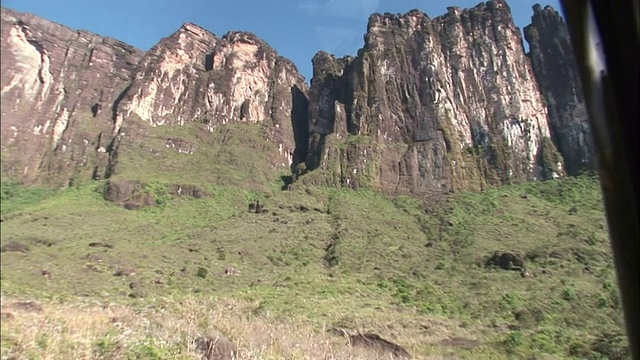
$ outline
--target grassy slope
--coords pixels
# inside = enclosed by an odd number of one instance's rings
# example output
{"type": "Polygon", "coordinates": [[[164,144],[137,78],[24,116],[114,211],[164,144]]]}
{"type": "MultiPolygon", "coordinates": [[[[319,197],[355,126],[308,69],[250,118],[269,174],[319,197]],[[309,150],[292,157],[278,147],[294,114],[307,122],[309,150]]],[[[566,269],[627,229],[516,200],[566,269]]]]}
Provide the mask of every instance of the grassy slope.
{"type": "MultiPolygon", "coordinates": [[[[2,225],[2,242],[15,241],[30,245],[30,253],[2,252],[2,292],[4,299],[35,298],[54,308],[92,300],[140,309],[162,304],[175,319],[182,318],[181,302],[211,299],[245,305],[245,315],[251,314],[264,323],[299,324],[318,330],[330,324],[375,331],[397,340],[416,354],[477,358],[540,353],[558,357],[583,356],[599,334],[620,331],[619,303],[596,180],[583,178],[552,182],[520,185],[479,193],[459,194],[440,213],[425,214],[417,201],[409,198],[389,199],[367,191],[313,189],[259,194],[231,187],[209,187],[212,196],[204,199],[174,199],[157,208],[129,211],[103,201],[94,183],[66,191],[5,213],[2,225]],[[514,250],[528,257],[535,278],[523,279],[515,272],[485,269],[477,265],[496,250],[514,250]],[[480,340],[485,345],[472,351],[440,343],[452,337],[480,340]],[[270,211],[260,215],[246,212],[247,203],[259,195],[270,211]],[[139,282],[141,298],[129,298],[129,282],[139,282]],[[136,275],[116,278],[112,273],[121,268],[135,268],[136,275]],[[113,249],[87,247],[92,240],[114,244],[113,249]],[[241,276],[224,276],[227,266],[241,270],[241,276]],[[39,275],[42,268],[52,272],[51,280],[39,275]],[[207,269],[207,277],[197,277],[198,267],[207,269]],[[297,204],[307,206],[307,212],[294,209],[297,204]],[[594,274],[583,271],[587,264],[594,274]],[[157,278],[166,285],[153,284],[157,278]],[[434,248],[424,245],[434,240],[434,248]]],[[[16,321],[3,321],[3,352],[10,349],[8,342],[27,330],[16,321]]],[[[3,201],[3,208],[19,203],[20,195],[3,201]]],[[[157,348],[177,346],[155,342],[157,348]]],[[[214,324],[205,321],[200,331],[214,324]]]]}
{"type": "Polygon", "coordinates": [[[202,123],[189,123],[184,126],[163,126],[153,127],[141,121],[133,121],[125,124],[122,130],[126,135],[119,148],[118,164],[113,178],[120,178],[147,181],[151,180],[166,183],[186,183],[198,185],[205,185],[213,183],[220,185],[233,185],[246,189],[269,191],[276,181],[281,185],[279,176],[290,172],[282,157],[272,155],[278,153],[278,145],[272,141],[267,141],[268,129],[264,126],[251,123],[230,123],[210,130],[202,123]],[[178,148],[193,150],[192,154],[179,153],[178,148]],[[171,148],[172,143],[178,147],[171,148]]]}
{"type": "Polygon", "coordinates": [[[2,322],[2,355],[16,352],[27,358],[37,358],[45,353],[63,358],[190,358],[187,339],[216,327],[240,346],[245,358],[373,358],[344,347],[344,339],[332,337],[321,330],[332,325],[376,332],[405,346],[418,358],[583,358],[613,351],[623,345],[616,337],[621,331],[620,306],[597,180],[588,177],[511,186],[479,193],[463,193],[437,203],[431,198],[424,203],[406,196],[390,199],[373,192],[297,187],[295,191],[280,191],[285,168],[268,158],[278,147],[264,140],[263,128],[236,123],[208,132],[199,123],[177,129],[139,125],[141,135],[122,143],[115,178],[143,180],[164,200],[161,206],[131,212],[101,199],[101,182],[86,183],[56,194],[2,181],[2,245],[12,241],[30,245],[30,253],[2,252],[2,307],[17,299],[36,299],[44,303],[45,313],[28,315],[15,310],[15,318],[2,322]],[[524,255],[535,278],[522,279],[517,272],[483,269],[484,260],[496,250],[514,251],[524,255]],[[164,189],[175,183],[198,185],[211,195],[202,199],[168,198],[164,189]],[[181,154],[165,146],[167,137],[182,139],[198,148],[193,155],[181,154]],[[247,204],[258,197],[270,210],[262,215],[247,212],[247,204]],[[120,269],[135,269],[135,275],[120,278],[112,274],[120,269]],[[112,243],[113,248],[90,248],[89,242],[112,243]],[[229,266],[240,270],[240,276],[223,275],[229,266]],[[43,269],[51,272],[50,280],[40,274],[43,269]],[[129,287],[131,281],[139,286],[134,292],[129,287]],[[475,340],[483,345],[469,350],[475,340]],[[125,319],[112,323],[114,317],[125,319]]]}

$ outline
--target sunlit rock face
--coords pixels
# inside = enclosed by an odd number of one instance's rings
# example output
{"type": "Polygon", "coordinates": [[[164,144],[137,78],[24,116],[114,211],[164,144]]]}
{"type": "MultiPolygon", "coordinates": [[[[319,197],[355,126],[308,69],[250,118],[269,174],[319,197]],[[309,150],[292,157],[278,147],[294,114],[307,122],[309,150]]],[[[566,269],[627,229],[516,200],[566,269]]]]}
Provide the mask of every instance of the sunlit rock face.
{"type": "MultiPolygon", "coordinates": [[[[142,122],[152,126],[181,125],[196,121],[211,129],[229,122],[253,122],[266,128],[266,141],[275,141],[277,152],[270,155],[272,162],[287,169],[296,158],[306,154],[306,145],[296,150],[296,142],[306,144],[307,130],[307,85],[292,62],[278,55],[276,51],[254,34],[232,31],[221,38],[189,22],[145,53],[121,42],[82,31],[77,31],[29,14],[23,14],[2,8],[2,174],[28,182],[46,182],[65,186],[70,179],[81,177],[103,178],[112,175],[117,165],[118,151],[137,151],[120,147],[126,137],[144,136],[145,132],[121,131],[124,123],[142,122]]],[[[140,128],[138,124],[131,124],[130,130],[140,128]]]]}
{"type": "Polygon", "coordinates": [[[311,140],[306,170],[330,172],[336,185],[356,187],[363,183],[390,191],[435,192],[465,189],[480,189],[485,186],[563,176],[563,162],[550,139],[549,114],[528,58],[525,54],[519,29],[514,25],[508,5],[503,1],[490,1],[469,9],[449,8],[447,14],[432,19],[421,11],[413,10],[403,15],[375,14],[370,17],[364,46],[355,57],[337,58],[320,51],[313,59],[314,71],[310,93],[310,122],[311,140]]]}
{"type": "Polygon", "coordinates": [[[531,48],[529,54],[538,83],[548,105],[551,127],[551,134],[555,144],[565,160],[567,172],[572,175],[576,175],[584,170],[596,170],[596,164],[593,141],[580,79],[572,49],[568,30],[564,21],[558,12],[549,6],[543,7],[536,5],[533,9],[532,24],[524,28],[525,38],[531,48]]]}
{"type": "Polygon", "coordinates": [[[103,37],[84,31],[75,31],[66,27],[29,14],[23,14],[1,8],[1,80],[0,84],[2,116],[1,126],[2,174],[30,182],[51,178],[61,179],[71,177],[78,167],[85,167],[90,161],[94,166],[105,165],[108,160],[106,149],[110,140],[109,135],[113,129],[111,107],[121,93],[130,83],[133,70],[144,52],[116,40],[103,37]]]}
{"type": "MultiPolygon", "coordinates": [[[[374,14],[370,17],[363,48],[354,56],[338,58],[320,50],[312,59],[314,71],[310,89],[292,62],[284,58],[255,34],[232,31],[221,37],[189,22],[145,52],[113,39],[79,31],[30,15],[2,8],[2,74],[0,88],[2,95],[2,175],[29,182],[44,182],[67,186],[72,179],[98,179],[112,176],[118,167],[118,153],[158,150],[143,144],[152,132],[194,124],[206,134],[219,133],[226,124],[242,122],[260,127],[261,138],[251,138],[270,145],[246,144],[253,149],[270,149],[265,161],[280,171],[291,167],[294,181],[340,187],[371,187],[388,192],[436,193],[480,189],[507,183],[556,178],[594,167],[593,148],[576,70],[563,21],[552,8],[534,7],[533,23],[524,30],[531,52],[526,55],[519,29],[514,25],[508,5],[503,0],[494,0],[469,9],[449,8],[447,13],[434,19],[415,9],[403,15],[374,14]]],[[[209,143],[170,133],[158,143],[188,157],[209,143]]]]}
{"type": "Polygon", "coordinates": [[[122,123],[133,116],[154,126],[183,124],[194,121],[204,123],[211,128],[231,122],[253,122],[268,126],[270,139],[278,143],[280,161],[288,166],[292,163],[295,150],[294,128],[297,122],[306,128],[306,113],[294,114],[294,107],[304,106],[306,86],[304,79],[292,62],[278,55],[276,51],[254,34],[242,32],[230,32],[220,38],[195,24],[186,23],[175,33],[161,41],[144,55],[131,86],[117,108],[115,132],[119,130],[122,123]]]}

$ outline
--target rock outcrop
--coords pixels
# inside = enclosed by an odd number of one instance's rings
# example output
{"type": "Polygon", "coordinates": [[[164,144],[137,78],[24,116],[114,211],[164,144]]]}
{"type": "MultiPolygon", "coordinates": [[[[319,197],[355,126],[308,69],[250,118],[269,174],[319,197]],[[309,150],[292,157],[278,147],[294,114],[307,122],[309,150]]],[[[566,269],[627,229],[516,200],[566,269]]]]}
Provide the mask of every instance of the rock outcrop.
{"type": "Polygon", "coordinates": [[[292,163],[295,150],[294,132],[306,128],[306,82],[292,62],[278,55],[276,51],[254,34],[243,32],[229,32],[221,38],[194,24],[186,23],[175,33],[161,41],[143,56],[134,79],[117,108],[115,123],[116,132],[127,119],[141,120],[152,125],[183,125],[188,122],[205,123],[210,130],[230,122],[250,122],[259,123],[267,127],[267,139],[278,143],[279,162],[287,167],[292,163]]]}
{"type": "Polygon", "coordinates": [[[503,0],[495,0],[464,10],[450,6],[447,14],[431,19],[421,11],[413,10],[403,15],[375,14],[370,17],[364,46],[355,57],[336,58],[321,51],[313,58],[314,72],[310,93],[310,140],[309,155],[302,170],[312,173],[301,177],[310,182],[328,182],[340,186],[358,187],[364,184],[389,191],[432,192],[479,189],[485,186],[562,176],[564,167],[551,139],[547,107],[536,82],[529,60],[525,54],[519,29],[514,25],[508,5],[503,0]],[[314,171],[323,176],[313,176],[314,171]]]}
{"type": "Polygon", "coordinates": [[[529,55],[538,83],[547,103],[550,119],[552,139],[565,160],[567,172],[571,175],[576,175],[585,170],[596,170],[595,152],[586,106],[579,75],[571,45],[568,29],[560,14],[550,6],[543,7],[537,4],[533,8],[532,24],[524,28],[525,39],[529,43],[530,49],[529,55]]]}
{"type": "MultiPolygon", "coordinates": [[[[255,122],[264,127],[264,140],[274,143],[277,153],[269,155],[274,165],[288,169],[298,152],[306,154],[306,147],[296,150],[296,142],[305,143],[307,134],[307,102],[305,81],[292,62],[282,57],[264,41],[250,33],[232,31],[221,38],[194,24],[186,23],[175,33],[163,39],[146,53],[115,40],[98,36],[84,31],[76,31],[38,17],[2,8],[2,174],[29,183],[39,181],[64,186],[76,178],[104,178],[114,175],[122,151],[139,152],[148,133],[144,126],[179,125],[197,122],[212,131],[228,122],[255,122]]],[[[198,150],[196,145],[179,137],[166,137],[166,146],[183,154],[191,154],[198,150]]],[[[147,147],[146,151],[157,153],[157,149],[147,147]]]]}
{"type": "Polygon", "coordinates": [[[109,135],[113,132],[112,109],[119,96],[131,81],[132,73],[143,53],[138,49],[111,38],[106,38],[81,30],[77,31],[30,14],[22,14],[2,7],[1,14],[1,44],[2,50],[1,103],[2,113],[1,132],[2,154],[2,174],[29,182],[55,179],[64,184],[68,180],[83,173],[92,171],[94,166],[105,166],[108,161],[107,149],[111,140],[109,135]]]}
{"type": "Polygon", "coordinates": [[[2,8],[2,128],[2,175],[28,182],[44,182],[64,186],[78,179],[120,177],[125,180],[147,181],[141,173],[182,184],[184,176],[197,175],[190,185],[216,181],[232,183],[249,172],[247,183],[267,183],[291,165],[292,181],[355,188],[366,186],[389,192],[432,193],[472,190],[509,183],[554,178],[594,168],[593,148],[579,81],[564,22],[552,8],[534,7],[533,23],[524,30],[532,51],[525,55],[522,37],[504,0],[493,0],[465,10],[450,6],[446,14],[432,19],[417,9],[402,15],[374,14],[370,17],[364,46],[357,55],[340,58],[320,51],[312,59],[314,70],[310,90],[294,65],[253,33],[230,32],[221,37],[189,22],[145,53],[119,41],[76,30],[33,16],[2,8]],[[226,162],[224,166],[213,165],[185,174],[203,163],[226,162]]]}

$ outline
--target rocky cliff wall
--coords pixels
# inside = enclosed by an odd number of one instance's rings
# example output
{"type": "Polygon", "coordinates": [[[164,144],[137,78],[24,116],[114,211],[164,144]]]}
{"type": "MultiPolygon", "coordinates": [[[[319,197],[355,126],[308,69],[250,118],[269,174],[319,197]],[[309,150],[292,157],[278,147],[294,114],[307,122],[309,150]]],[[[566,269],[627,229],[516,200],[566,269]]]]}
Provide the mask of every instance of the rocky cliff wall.
{"type": "MultiPolygon", "coordinates": [[[[314,72],[309,90],[295,66],[253,33],[232,32],[220,37],[194,24],[186,24],[145,53],[115,40],[68,28],[31,15],[2,8],[2,175],[30,182],[53,182],[64,186],[70,179],[110,177],[119,166],[119,154],[145,151],[164,161],[154,147],[164,146],[190,154],[199,146],[225,146],[224,125],[230,123],[255,123],[265,133],[250,141],[265,141],[275,146],[248,145],[255,149],[271,149],[265,157],[278,172],[292,166],[294,180],[308,183],[350,187],[368,186],[390,192],[434,193],[478,189],[513,182],[553,178],[593,168],[593,150],[580,87],[563,21],[552,8],[534,7],[533,23],[524,30],[532,50],[525,54],[521,35],[504,0],[494,0],[469,9],[449,8],[447,13],[434,19],[415,9],[403,15],[375,14],[370,17],[364,47],[354,56],[338,58],[321,51],[312,58],[314,72]],[[148,129],[192,124],[215,134],[215,141],[200,140],[197,146],[184,139],[148,129]],[[144,139],[150,136],[166,136],[144,144],[144,139]]],[[[135,167],[136,156],[130,156],[130,165],[135,167]]]]}
{"type": "Polygon", "coordinates": [[[596,170],[594,148],[585,101],[567,27],[559,12],[548,6],[535,5],[533,9],[532,24],[524,28],[525,38],[531,48],[529,53],[536,78],[547,103],[550,117],[551,134],[555,144],[565,160],[567,172],[571,175],[576,175],[585,170],[596,170]]]}
{"type": "MultiPolygon", "coordinates": [[[[335,185],[357,187],[364,184],[391,191],[454,191],[460,189],[480,189],[485,186],[563,176],[564,166],[551,139],[548,110],[523,47],[519,29],[514,25],[509,8],[505,1],[497,0],[481,4],[471,9],[448,8],[448,14],[432,19],[417,9],[403,15],[375,14],[370,17],[364,46],[355,57],[337,59],[321,51],[313,58],[314,72],[310,94],[310,124],[311,140],[308,158],[303,169],[329,173],[335,185]]],[[[306,181],[317,181],[313,175],[306,181]]]]}
{"type": "Polygon", "coordinates": [[[29,182],[50,179],[65,182],[83,169],[91,169],[95,166],[105,166],[108,161],[107,149],[111,140],[110,135],[113,129],[112,116],[112,107],[131,80],[133,72],[143,52],[117,40],[103,37],[84,31],[76,31],[30,14],[21,14],[2,7],[1,20],[2,75],[0,83],[2,116],[1,127],[2,159],[2,174],[29,182]]]}
{"type": "Polygon", "coordinates": [[[260,123],[268,128],[268,140],[278,143],[279,153],[272,155],[287,167],[292,164],[296,144],[294,134],[306,128],[306,112],[297,110],[306,106],[306,83],[292,62],[278,55],[276,51],[254,34],[241,32],[230,32],[220,38],[203,28],[190,23],[184,25],[175,33],[161,41],[143,56],[130,87],[117,107],[115,130],[119,130],[122,123],[128,119],[142,120],[154,126],[163,125],[183,125],[187,122],[202,122],[211,129],[229,122],[249,122],[260,123]]]}
{"type": "Polygon", "coordinates": [[[296,150],[296,143],[307,143],[307,85],[292,62],[278,55],[276,51],[255,35],[243,32],[231,32],[220,38],[196,25],[188,23],[145,53],[118,41],[82,31],[77,31],[29,14],[23,14],[2,8],[2,176],[17,178],[27,182],[45,182],[64,186],[73,178],[101,178],[113,175],[118,165],[119,154],[124,151],[139,152],[140,142],[132,139],[149,135],[137,121],[151,126],[182,125],[193,122],[201,123],[211,131],[229,122],[255,122],[267,128],[264,140],[276,143],[277,153],[269,155],[274,165],[287,170],[299,152],[305,154],[306,146],[296,150]],[[124,123],[130,123],[127,131],[121,131],[124,123]]]}

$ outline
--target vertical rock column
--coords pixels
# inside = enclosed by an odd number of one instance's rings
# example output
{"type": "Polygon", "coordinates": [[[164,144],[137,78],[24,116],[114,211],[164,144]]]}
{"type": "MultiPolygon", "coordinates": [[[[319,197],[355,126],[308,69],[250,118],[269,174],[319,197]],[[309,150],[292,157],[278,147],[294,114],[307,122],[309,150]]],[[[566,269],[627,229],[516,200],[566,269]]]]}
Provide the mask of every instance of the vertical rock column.
{"type": "Polygon", "coordinates": [[[525,38],[530,47],[529,56],[531,60],[537,81],[548,105],[551,128],[551,134],[553,141],[564,158],[568,174],[576,175],[585,170],[596,170],[594,147],[586,107],[579,76],[566,25],[559,13],[550,6],[543,7],[535,5],[533,9],[532,23],[524,28],[525,38]]]}

